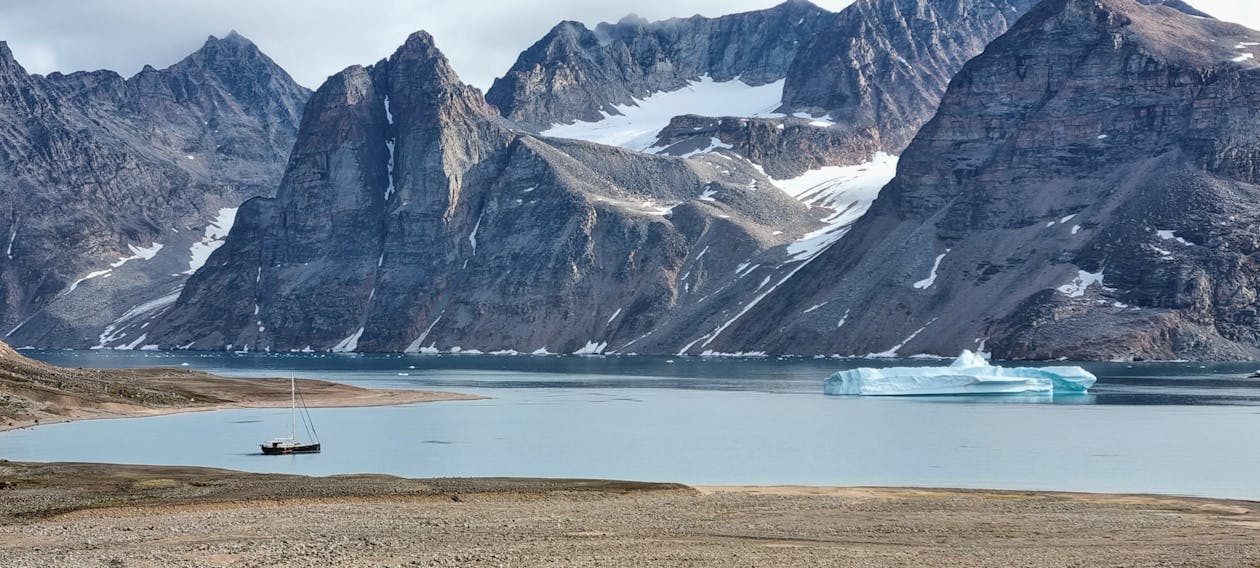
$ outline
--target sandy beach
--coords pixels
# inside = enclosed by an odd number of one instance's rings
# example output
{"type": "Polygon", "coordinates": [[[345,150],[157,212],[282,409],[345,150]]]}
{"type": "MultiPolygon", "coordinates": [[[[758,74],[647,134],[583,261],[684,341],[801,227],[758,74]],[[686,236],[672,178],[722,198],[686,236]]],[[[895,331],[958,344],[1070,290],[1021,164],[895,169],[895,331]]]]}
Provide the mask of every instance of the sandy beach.
{"type": "Polygon", "coordinates": [[[0,462],[0,554],[7,567],[105,566],[797,566],[1253,566],[1260,562],[1259,503],[1155,496],[876,488],[706,487],[609,481],[534,479],[403,479],[386,476],[340,476],[324,478],[252,474],[197,468],[0,462]]]}

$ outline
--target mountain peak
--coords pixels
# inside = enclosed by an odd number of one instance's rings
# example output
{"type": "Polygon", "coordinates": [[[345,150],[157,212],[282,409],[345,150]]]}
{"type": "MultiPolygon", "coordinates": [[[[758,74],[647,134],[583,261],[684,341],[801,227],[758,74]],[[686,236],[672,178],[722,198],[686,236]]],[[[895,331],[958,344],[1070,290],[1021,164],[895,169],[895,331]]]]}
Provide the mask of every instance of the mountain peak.
{"type": "Polygon", "coordinates": [[[409,35],[398,51],[408,51],[417,52],[421,51],[430,52],[434,52],[438,51],[433,38],[429,33],[423,30],[419,30],[409,35]]]}
{"type": "Polygon", "coordinates": [[[1140,3],[1148,5],[1163,5],[1196,17],[1214,19],[1212,16],[1188,4],[1182,0],[1138,0],[1140,3]]]}
{"type": "Polygon", "coordinates": [[[1023,36],[1034,37],[1049,33],[1061,36],[1060,41],[1072,38],[1071,43],[1079,43],[1092,36],[1093,41],[1114,44],[1118,50],[1124,44],[1141,46],[1144,53],[1166,62],[1189,67],[1210,68],[1240,55],[1233,47],[1239,41],[1245,41],[1256,33],[1242,26],[1205,17],[1180,0],[1056,0],[1041,3],[1015,26],[1009,39],[1002,41],[1009,46],[1020,46],[1023,36]]]}
{"type": "Polygon", "coordinates": [[[432,88],[461,84],[460,80],[443,53],[438,49],[432,36],[424,30],[413,32],[387,61],[392,68],[406,71],[397,78],[415,82],[432,88]]]}
{"type": "MultiPolygon", "coordinates": [[[[402,46],[387,60],[385,69],[388,80],[387,92],[393,100],[400,102],[400,109],[411,106],[424,112],[449,115],[464,114],[492,115],[479,90],[463,83],[435,42],[431,35],[423,31],[417,31],[409,36],[402,46]]],[[[402,115],[406,110],[399,110],[402,115]]]]}
{"type": "Polygon", "coordinates": [[[827,11],[810,0],[784,0],[783,2],[770,9],[775,10],[808,11],[818,11],[825,12],[827,11]]]}
{"type": "Polygon", "coordinates": [[[214,35],[209,35],[199,51],[210,50],[224,47],[233,49],[250,48],[257,48],[251,40],[240,34],[235,30],[230,30],[226,35],[221,38],[214,35]]]}
{"type": "Polygon", "coordinates": [[[0,72],[11,73],[17,72],[23,75],[27,74],[25,70],[16,60],[6,41],[0,41],[0,72]]]}
{"type": "MultiPolygon", "coordinates": [[[[559,39],[577,39],[593,33],[581,22],[569,20],[565,20],[558,23],[550,29],[548,33],[538,42],[533,47],[540,45],[551,43],[559,39]]],[[[623,23],[633,16],[628,16],[622,19],[623,23]]]]}
{"type": "Polygon", "coordinates": [[[629,13],[618,21],[616,25],[623,26],[640,26],[649,24],[650,21],[636,13],[629,13]]]}

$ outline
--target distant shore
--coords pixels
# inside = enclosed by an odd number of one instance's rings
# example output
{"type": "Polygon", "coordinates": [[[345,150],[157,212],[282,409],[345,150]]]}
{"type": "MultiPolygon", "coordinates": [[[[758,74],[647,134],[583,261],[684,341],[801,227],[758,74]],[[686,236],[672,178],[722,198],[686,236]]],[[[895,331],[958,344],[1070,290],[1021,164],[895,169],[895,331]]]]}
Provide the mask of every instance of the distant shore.
{"type": "MultiPolygon", "coordinates": [[[[28,358],[0,342],[0,432],[39,425],[91,419],[140,417],[227,409],[284,407],[290,404],[290,378],[229,378],[187,368],[94,369],[59,367],[28,358]]],[[[440,401],[475,400],[485,397],[458,393],[400,389],[370,389],[315,379],[297,379],[297,387],[304,404],[314,408],[387,406],[440,401]]]]}
{"type": "Polygon", "coordinates": [[[675,484],[590,480],[484,478],[407,479],[381,475],[314,477],[246,473],[206,468],[57,463],[0,462],[0,554],[7,566],[92,565],[146,566],[319,565],[364,566],[564,565],[655,566],[882,566],[1255,565],[1260,559],[1260,502],[1159,496],[939,489],[838,487],[691,487],[675,484]]]}
{"type": "MultiPolygon", "coordinates": [[[[234,400],[226,402],[159,407],[143,406],[121,403],[93,403],[59,414],[42,413],[37,416],[11,419],[8,423],[0,422],[0,432],[51,424],[98,419],[135,418],[197,412],[252,408],[286,408],[290,405],[289,392],[289,380],[276,378],[244,379],[215,377],[183,380],[179,386],[189,391],[205,393],[213,391],[216,395],[229,396],[234,400]]],[[[310,408],[339,408],[392,406],[432,402],[482,400],[483,396],[443,391],[392,389],[367,389],[339,383],[300,378],[297,383],[306,406],[310,408]]]]}

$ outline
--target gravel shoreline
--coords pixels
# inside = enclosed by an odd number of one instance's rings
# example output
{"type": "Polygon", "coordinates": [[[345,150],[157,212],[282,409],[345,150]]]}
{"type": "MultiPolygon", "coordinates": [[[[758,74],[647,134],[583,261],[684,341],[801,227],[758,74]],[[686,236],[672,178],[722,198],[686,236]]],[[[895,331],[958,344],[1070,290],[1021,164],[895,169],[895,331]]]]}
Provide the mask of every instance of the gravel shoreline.
{"type": "Polygon", "coordinates": [[[1260,563],[1260,503],[1156,496],[932,489],[773,487],[706,487],[614,481],[542,479],[404,479],[377,475],[315,478],[244,473],[200,468],[0,462],[0,555],[5,566],[677,566],[1253,566],[1260,563]]]}
{"type": "MultiPolygon", "coordinates": [[[[96,369],[57,367],[26,358],[0,341],[0,432],[43,424],[92,419],[138,417],[223,409],[283,407],[290,405],[290,378],[227,378],[187,368],[96,369]]],[[[304,403],[315,408],[387,406],[427,402],[481,399],[485,397],[458,393],[400,389],[369,389],[321,380],[297,379],[304,403]]]]}

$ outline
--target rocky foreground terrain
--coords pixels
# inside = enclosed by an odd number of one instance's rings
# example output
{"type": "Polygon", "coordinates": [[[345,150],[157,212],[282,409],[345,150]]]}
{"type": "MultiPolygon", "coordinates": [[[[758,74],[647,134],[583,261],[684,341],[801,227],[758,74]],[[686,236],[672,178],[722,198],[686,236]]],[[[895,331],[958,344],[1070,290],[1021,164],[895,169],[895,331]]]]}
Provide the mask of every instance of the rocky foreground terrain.
{"type": "Polygon", "coordinates": [[[408,480],[383,476],[296,477],[189,468],[0,462],[0,555],[10,567],[113,566],[135,567],[180,566],[720,566],[1250,566],[1260,562],[1260,526],[1256,503],[1161,497],[901,489],[765,488],[705,488],[610,481],[505,479],[408,480]]]}

